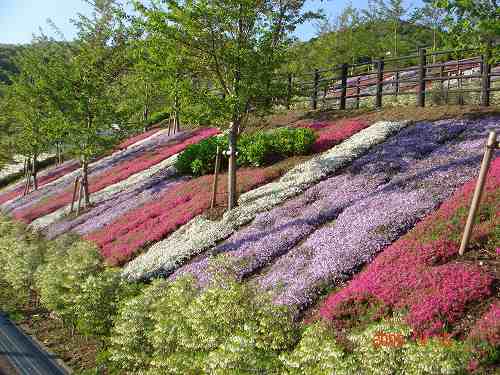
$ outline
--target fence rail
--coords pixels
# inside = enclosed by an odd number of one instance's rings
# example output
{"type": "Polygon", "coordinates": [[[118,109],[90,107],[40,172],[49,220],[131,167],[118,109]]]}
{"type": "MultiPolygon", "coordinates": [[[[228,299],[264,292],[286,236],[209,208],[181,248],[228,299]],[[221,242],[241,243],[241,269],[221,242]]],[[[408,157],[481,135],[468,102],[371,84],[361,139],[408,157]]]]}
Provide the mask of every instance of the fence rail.
{"type": "Polygon", "coordinates": [[[305,102],[310,102],[312,109],[318,109],[320,102],[324,104],[335,101],[340,110],[346,109],[348,101],[357,109],[360,105],[360,99],[373,97],[375,108],[382,108],[384,96],[415,95],[416,105],[423,108],[426,104],[427,95],[434,89],[434,83],[438,83],[442,90],[447,83],[445,94],[448,101],[448,94],[459,94],[462,102],[462,93],[480,93],[480,105],[489,106],[492,92],[500,91],[500,88],[492,88],[492,80],[496,77],[500,77],[500,70],[493,71],[500,63],[499,55],[491,56],[495,46],[490,42],[481,55],[477,56],[479,49],[437,51],[429,52],[425,49],[420,49],[418,54],[387,59],[381,58],[369,63],[337,65],[329,69],[315,70],[309,73],[303,73],[296,75],[288,74],[287,81],[288,85],[286,103],[289,109],[292,103],[305,102]],[[478,82],[477,88],[464,88],[463,84],[465,80],[478,82]],[[437,62],[438,59],[442,60],[444,55],[445,61],[437,62]],[[492,64],[492,57],[496,58],[492,64]]]}

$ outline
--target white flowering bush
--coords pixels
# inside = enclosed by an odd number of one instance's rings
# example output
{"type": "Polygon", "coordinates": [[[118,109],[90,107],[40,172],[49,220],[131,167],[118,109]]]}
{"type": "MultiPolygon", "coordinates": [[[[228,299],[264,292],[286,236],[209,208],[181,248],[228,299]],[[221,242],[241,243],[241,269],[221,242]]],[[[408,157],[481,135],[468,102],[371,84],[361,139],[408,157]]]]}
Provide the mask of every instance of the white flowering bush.
{"type": "Polygon", "coordinates": [[[286,368],[286,374],[312,374],[316,375],[327,374],[341,375],[345,374],[370,375],[374,374],[423,375],[436,375],[465,374],[471,355],[470,348],[465,343],[450,339],[434,338],[422,341],[416,341],[412,339],[412,330],[404,324],[401,315],[393,318],[369,325],[352,332],[347,337],[350,349],[339,343],[331,328],[326,327],[322,322],[315,323],[306,329],[300,342],[292,352],[284,354],[280,357],[286,368]]]}
{"type": "Polygon", "coordinates": [[[102,271],[103,268],[100,256],[96,248],[87,242],[78,242],[66,248],[56,248],[53,253],[48,254],[47,259],[47,263],[40,267],[37,277],[36,285],[39,292],[41,301],[43,305],[58,315],[65,323],[75,327],[78,321],[79,315],[78,307],[75,303],[82,290],[82,287],[85,281],[90,275],[94,275],[102,271]]]}
{"type": "Polygon", "coordinates": [[[271,305],[268,296],[259,294],[246,284],[241,284],[225,277],[218,277],[210,287],[202,291],[196,287],[192,279],[183,277],[173,282],[163,281],[156,281],[138,296],[124,303],[115,321],[109,353],[109,359],[114,367],[139,374],[188,374],[211,373],[217,374],[250,373],[260,372],[282,374],[284,369],[279,354],[292,348],[299,336],[299,330],[287,308],[271,305]]]}
{"type": "Polygon", "coordinates": [[[152,309],[153,303],[159,300],[170,291],[168,282],[161,280],[156,280],[150,285],[144,288],[141,293],[134,297],[123,301],[114,322],[108,352],[108,359],[113,368],[120,370],[127,370],[135,374],[143,374],[149,368],[153,351],[153,347],[151,341],[151,332],[153,331],[154,325],[152,318],[152,309]]]}
{"type": "Polygon", "coordinates": [[[292,375],[310,374],[321,375],[331,375],[329,374],[343,375],[360,374],[360,365],[356,357],[351,355],[336,342],[335,338],[330,329],[326,328],[321,322],[312,325],[306,328],[303,334],[300,342],[292,352],[281,355],[280,359],[286,367],[286,373],[292,375]]]}
{"type": "Polygon", "coordinates": [[[254,219],[257,214],[270,209],[280,204],[289,198],[299,194],[328,175],[345,166],[375,145],[384,141],[390,136],[407,126],[409,122],[379,122],[361,131],[342,143],[326,152],[294,168],[277,181],[263,186],[241,195],[238,207],[225,213],[221,221],[210,221],[199,216],[172,234],[169,238],[153,245],[149,251],[133,260],[124,267],[123,276],[130,280],[151,278],[163,273],[170,273],[186,260],[199,253],[214,246],[218,242],[228,237],[238,228],[254,219]]]}

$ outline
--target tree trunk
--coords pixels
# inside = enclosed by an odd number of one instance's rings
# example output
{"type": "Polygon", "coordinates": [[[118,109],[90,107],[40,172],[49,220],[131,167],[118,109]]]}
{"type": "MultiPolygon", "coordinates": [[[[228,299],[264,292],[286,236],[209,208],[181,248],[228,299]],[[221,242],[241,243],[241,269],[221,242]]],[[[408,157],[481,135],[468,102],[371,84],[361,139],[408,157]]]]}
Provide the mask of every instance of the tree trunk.
{"type": "Polygon", "coordinates": [[[37,189],[38,191],[38,181],[37,177],[38,169],[38,164],[37,155],[36,153],[33,157],[33,164],[32,168],[33,184],[35,192],[37,189]]]}
{"type": "Polygon", "coordinates": [[[230,151],[229,159],[228,182],[228,209],[233,209],[237,204],[237,194],[236,189],[237,185],[236,168],[237,170],[236,155],[237,143],[238,131],[240,124],[241,120],[238,119],[231,124],[231,130],[229,136],[229,153],[230,151]]]}
{"type": "Polygon", "coordinates": [[[180,127],[179,108],[179,98],[177,94],[176,94],[175,98],[174,109],[174,134],[180,131],[180,127]]]}
{"type": "Polygon", "coordinates": [[[88,185],[88,162],[87,157],[83,156],[81,160],[81,167],[80,186],[78,190],[78,201],[77,216],[80,212],[82,207],[82,200],[83,202],[83,208],[90,208],[90,197],[88,185]]]}

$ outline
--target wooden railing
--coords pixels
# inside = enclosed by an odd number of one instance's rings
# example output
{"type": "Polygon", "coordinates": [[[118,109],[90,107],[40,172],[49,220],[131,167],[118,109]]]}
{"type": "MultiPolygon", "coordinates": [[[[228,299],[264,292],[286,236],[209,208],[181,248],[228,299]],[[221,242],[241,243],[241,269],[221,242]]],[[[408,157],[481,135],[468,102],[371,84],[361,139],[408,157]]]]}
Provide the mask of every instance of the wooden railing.
{"type": "Polygon", "coordinates": [[[477,93],[480,97],[480,105],[489,106],[492,92],[500,91],[500,87],[492,87],[492,80],[500,76],[500,70],[496,68],[500,63],[498,53],[490,42],[481,55],[477,49],[438,51],[429,52],[425,49],[420,49],[418,54],[387,59],[379,58],[370,63],[354,64],[344,64],[327,69],[320,70],[298,75],[287,74],[288,85],[285,105],[289,108],[296,102],[310,102],[311,109],[318,109],[321,103],[324,107],[336,107],[341,110],[347,109],[349,103],[351,108],[360,108],[360,100],[372,97],[376,108],[382,108],[385,96],[415,95],[416,106],[422,107],[426,105],[427,96],[435,87],[437,81],[447,100],[449,94],[457,94],[463,100],[464,93],[477,93]],[[466,79],[470,83],[476,79],[478,84],[474,87],[462,85],[466,79]]]}

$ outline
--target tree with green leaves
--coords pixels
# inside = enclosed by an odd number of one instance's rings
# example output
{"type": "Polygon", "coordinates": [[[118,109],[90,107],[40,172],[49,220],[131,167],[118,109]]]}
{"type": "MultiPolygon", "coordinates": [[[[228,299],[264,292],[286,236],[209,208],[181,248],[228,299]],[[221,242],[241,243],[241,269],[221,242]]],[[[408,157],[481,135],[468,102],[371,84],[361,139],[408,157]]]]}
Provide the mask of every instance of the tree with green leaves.
{"type": "Polygon", "coordinates": [[[445,19],[447,11],[445,9],[439,8],[435,5],[435,0],[423,0],[423,5],[415,10],[412,14],[411,21],[421,25],[432,29],[432,50],[436,52],[445,27],[445,19]]]}
{"type": "Polygon", "coordinates": [[[130,41],[130,29],[126,26],[127,19],[121,7],[112,0],[89,0],[88,3],[93,6],[94,12],[90,18],[80,14],[74,22],[78,32],[75,42],[62,45],[48,64],[51,73],[47,77],[47,85],[52,91],[52,100],[60,108],[64,118],[67,145],[71,152],[79,158],[81,163],[81,174],[79,178],[85,206],[91,206],[88,182],[88,167],[91,159],[111,148],[119,139],[118,127],[122,132],[131,125],[128,120],[130,115],[120,104],[122,96],[124,79],[131,65],[127,51],[130,41]]]}
{"type": "Polygon", "coordinates": [[[448,25],[451,42],[455,46],[467,48],[471,44],[483,43],[488,40],[500,37],[500,7],[497,0],[435,0],[435,6],[444,9],[449,13],[446,19],[448,25]]]}
{"type": "Polygon", "coordinates": [[[387,0],[387,2],[383,0],[379,0],[381,12],[384,18],[390,22],[391,24],[393,39],[393,56],[398,56],[399,52],[399,35],[402,21],[407,12],[407,9],[404,4],[404,0],[387,0]]]}
{"type": "MultiPolygon", "coordinates": [[[[176,69],[180,68],[197,81],[210,85],[210,89],[197,96],[197,100],[209,104],[203,107],[212,108],[210,115],[212,121],[221,123],[230,122],[229,161],[229,200],[228,205],[231,210],[236,204],[236,147],[238,135],[241,133],[250,112],[261,113],[270,109],[277,83],[284,80],[277,77],[280,68],[284,63],[287,48],[290,42],[290,34],[297,26],[316,15],[302,11],[305,0],[269,0],[265,1],[247,0],[201,0],[189,1],[169,0],[162,3],[153,0],[151,7],[137,6],[144,16],[147,31],[163,35],[165,40],[170,40],[176,54],[168,59],[170,76],[178,81],[183,82],[176,69]]],[[[193,94],[188,90],[178,90],[184,96],[193,94]]]]}
{"type": "Polygon", "coordinates": [[[51,101],[43,72],[50,52],[50,47],[43,38],[34,40],[30,48],[23,49],[14,59],[19,72],[10,76],[11,84],[6,88],[3,99],[4,121],[8,122],[13,136],[11,145],[15,154],[26,157],[25,168],[26,184],[24,193],[28,194],[31,189],[38,190],[37,176],[38,170],[38,158],[41,154],[50,150],[54,144],[56,135],[60,128],[60,114],[51,101]]]}

